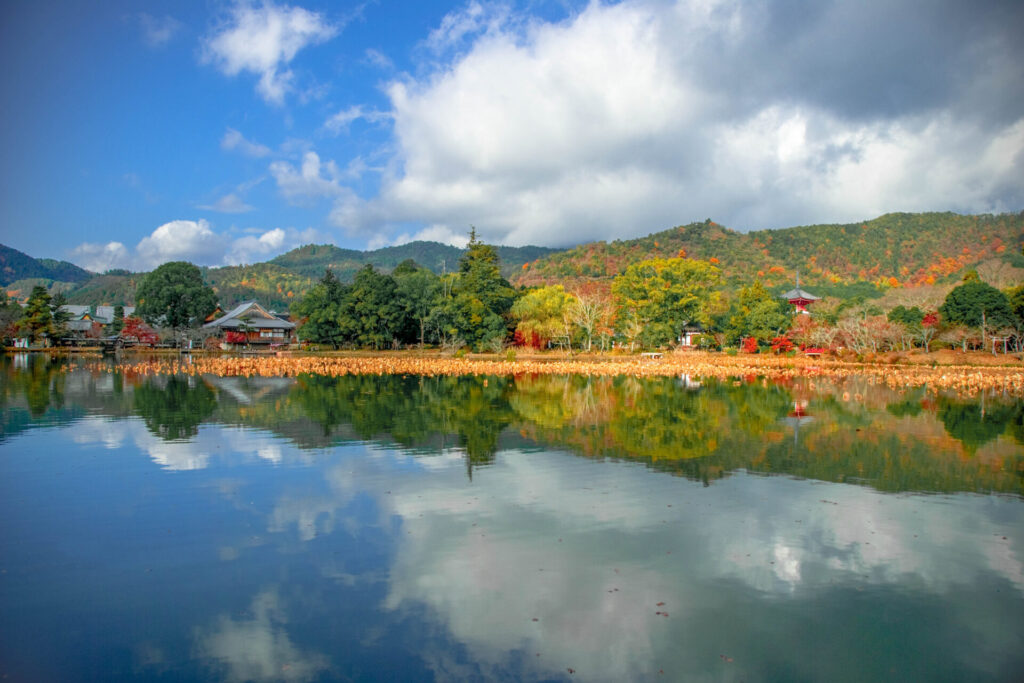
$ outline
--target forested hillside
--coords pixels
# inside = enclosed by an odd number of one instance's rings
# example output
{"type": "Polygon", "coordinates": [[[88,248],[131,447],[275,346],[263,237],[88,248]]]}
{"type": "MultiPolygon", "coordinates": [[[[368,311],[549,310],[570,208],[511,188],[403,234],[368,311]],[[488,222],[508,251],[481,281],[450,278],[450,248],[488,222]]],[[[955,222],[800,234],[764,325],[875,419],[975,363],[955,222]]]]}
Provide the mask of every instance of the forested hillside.
{"type": "Polygon", "coordinates": [[[629,265],[645,259],[674,257],[681,254],[719,265],[727,282],[737,285],[760,279],[769,289],[791,285],[799,269],[801,281],[825,295],[859,293],[894,286],[913,286],[955,279],[967,269],[985,266],[990,270],[1016,271],[1024,266],[1021,248],[1024,237],[1024,213],[974,216],[940,213],[908,214],[888,214],[862,223],[806,226],[740,233],[709,220],[671,229],[639,239],[590,243],[539,259],[522,267],[514,281],[525,285],[563,283],[591,279],[608,279],[624,271],[629,265]]]}
{"type": "Polygon", "coordinates": [[[93,274],[71,263],[49,259],[36,259],[10,247],[0,245],[0,285],[7,286],[16,281],[28,279],[42,279],[54,281],[75,283],[84,281],[90,278],[93,274]]]}
{"type": "MultiPolygon", "coordinates": [[[[366,252],[344,249],[331,245],[309,245],[298,248],[271,260],[271,264],[281,266],[295,273],[314,278],[322,277],[327,267],[331,267],[335,275],[343,282],[349,282],[360,268],[369,263],[381,271],[388,272],[404,261],[410,259],[438,274],[454,269],[465,250],[438,242],[416,241],[397,246],[392,246],[366,252]]],[[[497,246],[496,251],[501,260],[503,275],[508,276],[519,270],[524,263],[555,253],[556,249],[535,246],[517,247],[497,246]]]]}
{"type": "Polygon", "coordinates": [[[255,299],[267,308],[281,312],[288,311],[293,302],[305,294],[314,282],[314,279],[271,262],[242,266],[231,266],[203,269],[204,282],[212,286],[220,304],[225,310],[242,302],[255,299]]]}

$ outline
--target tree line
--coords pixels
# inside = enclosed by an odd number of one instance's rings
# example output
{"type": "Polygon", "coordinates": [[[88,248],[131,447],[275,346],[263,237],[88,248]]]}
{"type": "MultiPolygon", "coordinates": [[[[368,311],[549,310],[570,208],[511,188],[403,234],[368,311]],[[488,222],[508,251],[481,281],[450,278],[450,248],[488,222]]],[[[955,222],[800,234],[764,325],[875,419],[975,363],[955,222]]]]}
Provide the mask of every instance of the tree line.
{"type": "Polygon", "coordinates": [[[883,307],[862,298],[820,301],[810,316],[802,315],[758,281],[733,291],[727,288],[720,268],[709,261],[689,258],[682,251],[674,258],[654,258],[630,265],[609,282],[589,282],[572,291],[559,284],[515,289],[502,277],[495,249],[479,241],[474,230],[457,272],[437,275],[408,259],[387,275],[367,266],[358,271],[352,284],[342,284],[330,270],[291,311],[301,321],[300,334],[305,341],[341,347],[383,349],[415,344],[497,351],[509,345],[577,351],[608,350],[615,345],[632,349],[669,347],[680,344],[687,331],[693,344],[702,348],[789,351],[795,347],[848,348],[858,353],[932,348],[936,340],[950,346],[988,348],[991,338],[1006,339],[1008,349],[1020,351],[1024,333],[1024,284],[1003,292],[986,283],[973,270],[940,301],[883,307]]]}
{"type": "MultiPolygon", "coordinates": [[[[859,298],[816,301],[811,316],[801,315],[758,280],[738,289],[729,289],[720,268],[710,260],[691,259],[681,250],[674,258],[655,258],[633,263],[609,281],[588,282],[571,291],[560,284],[516,289],[502,275],[496,249],[478,240],[474,229],[457,271],[438,275],[408,259],[387,275],[365,265],[350,284],[343,284],[329,268],[322,279],[290,309],[304,341],[340,348],[383,349],[432,344],[453,350],[463,348],[498,351],[510,345],[578,351],[607,350],[616,345],[630,350],[673,347],[686,339],[700,348],[787,352],[796,346],[826,349],[846,348],[858,353],[920,349],[930,351],[936,342],[959,348],[993,348],[993,339],[1005,350],[1024,351],[1024,283],[1002,291],[986,283],[972,270],[949,292],[921,287],[895,291],[931,293],[932,297],[892,305],[859,298]]],[[[169,331],[176,339],[195,330],[216,307],[216,293],[203,279],[201,270],[188,262],[171,262],[158,267],[141,281],[137,291],[137,319],[119,316],[102,332],[119,335],[126,324],[133,335],[157,336],[144,322],[169,331]]],[[[5,299],[0,302],[0,321],[6,338],[18,333],[33,341],[63,336],[68,318],[62,294],[52,296],[41,286],[35,288],[24,308],[5,299]]]]}

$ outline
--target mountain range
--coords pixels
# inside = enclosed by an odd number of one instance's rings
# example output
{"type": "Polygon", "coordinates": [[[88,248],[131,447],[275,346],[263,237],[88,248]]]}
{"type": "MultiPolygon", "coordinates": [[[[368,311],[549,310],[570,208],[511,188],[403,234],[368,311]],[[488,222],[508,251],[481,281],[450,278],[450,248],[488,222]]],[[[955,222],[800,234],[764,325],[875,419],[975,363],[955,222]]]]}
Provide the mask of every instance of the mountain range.
{"type": "MultiPolygon", "coordinates": [[[[504,275],[519,287],[559,283],[571,287],[590,281],[608,281],[633,263],[652,258],[688,257],[707,260],[721,267],[727,286],[737,287],[760,279],[769,289],[791,288],[796,278],[823,296],[876,296],[891,287],[910,287],[955,281],[972,267],[997,286],[1024,281],[1024,217],[1024,213],[965,215],[949,213],[896,213],[857,223],[816,225],[740,232],[708,220],[679,226],[636,239],[592,242],[561,250],[536,246],[496,247],[504,275]]],[[[226,308],[246,299],[256,299],[282,312],[320,278],[329,266],[342,281],[348,281],[367,263],[386,273],[408,258],[438,273],[456,270],[463,250],[441,243],[420,241],[368,251],[347,250],[333,245],[305,245],[264,263],[204,268],[204,276],[226,308]]],[[[13,297],[24,299],[36,283],[66,294],[71,304],[133,304],[135,288],[144,274],[121,271],[94,274],[68,262],[34,258],[0,244],[0,283],[13,297]]]]}

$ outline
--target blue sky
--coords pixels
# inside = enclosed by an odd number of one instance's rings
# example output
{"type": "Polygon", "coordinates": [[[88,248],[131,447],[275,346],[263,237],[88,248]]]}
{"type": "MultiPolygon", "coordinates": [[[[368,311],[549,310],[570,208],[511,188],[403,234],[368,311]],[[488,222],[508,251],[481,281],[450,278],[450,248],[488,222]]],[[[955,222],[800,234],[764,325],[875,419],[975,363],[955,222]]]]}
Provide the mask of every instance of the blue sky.
{"type": "Polygon", "coordinates": [[[333,243],[362,250],[422,238],[460,244],[473,224],[484,239],[497,243],[563,246],[595,239],[629,238],[708,217],[740,230],[869,218],[888,211],[1000,212],[1024,210],[1024,49],[1017,33],[1024,22],[1022,2],[833,1],[631,0],[616,3],[542,2],[191,3],[116,0],[108,2],[8,2],[0,9],[2,178],[1,242],[36,256],[64,258],[97,271],[113,267],[148,269],[166,260],[184,259],[206,265],[263,261],[303,243],[333,243]]]}

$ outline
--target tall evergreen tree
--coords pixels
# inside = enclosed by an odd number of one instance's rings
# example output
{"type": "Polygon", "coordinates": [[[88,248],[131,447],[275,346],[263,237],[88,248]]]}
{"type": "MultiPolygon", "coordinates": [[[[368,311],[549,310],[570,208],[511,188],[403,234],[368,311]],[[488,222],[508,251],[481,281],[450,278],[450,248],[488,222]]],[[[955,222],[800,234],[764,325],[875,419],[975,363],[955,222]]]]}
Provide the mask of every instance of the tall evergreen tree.
{"type": "Polygon", "coordinates": [[[27,332],[31,343],[35,343],[41,339],[50,337],[54,331],[54,327],[51,306],[51,297],[45,287],[36,285],[31,292],[24,309],[22,318],[19,323],[20,328],[27,332]]]}
{"type": "Polygon", "coordinates": [[[331,269],[327,268],[323,277],[306,295],[302,300],[293,305],[293,313],[304,320],[299,329],[300,336],[305,340],[316,343],[330,344],[336,348],[345,341],[340,320],[342,310],[348,289],[338,281],[331,269]]]}
{"type": "Polygon", "coordinates": [[[458,336],[478,350],[493,339],[506,337],[509,332],[509,313],[516,294],[508,281],[500,275],[500,260],[494,248],[478,240],[474,227],[471,232],[467,251],[460,260],[459,273],[454,285],[452,303],[452,323],[458,336]]]}

